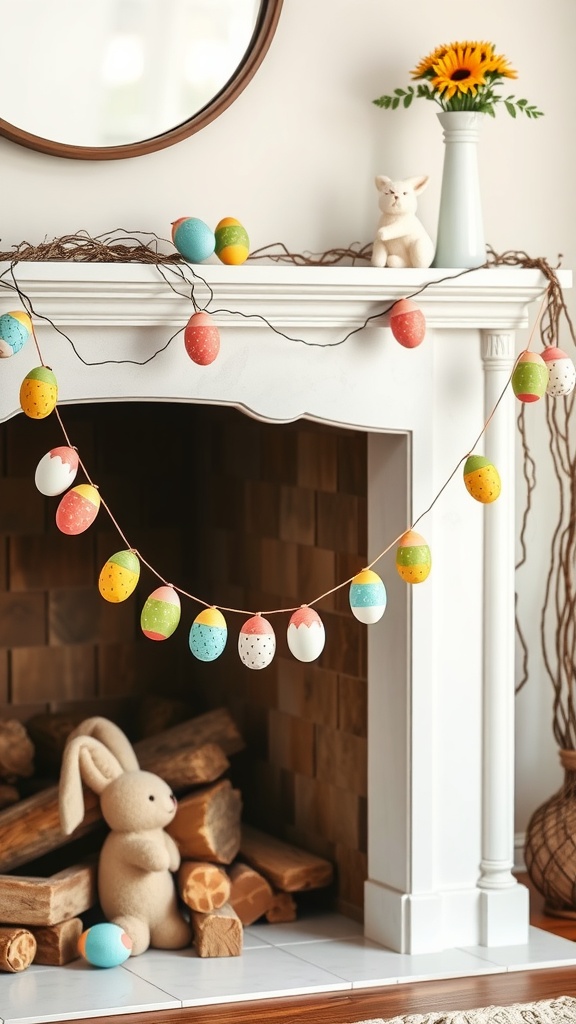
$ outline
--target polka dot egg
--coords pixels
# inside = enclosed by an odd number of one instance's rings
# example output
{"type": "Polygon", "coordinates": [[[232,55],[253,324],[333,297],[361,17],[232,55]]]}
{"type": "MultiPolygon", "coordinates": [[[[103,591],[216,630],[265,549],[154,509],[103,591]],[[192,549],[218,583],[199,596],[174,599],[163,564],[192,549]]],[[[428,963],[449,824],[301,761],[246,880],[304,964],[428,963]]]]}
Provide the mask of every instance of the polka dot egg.
{"type": "Polygon", "coordinates": [[[470,455],[465,462],[463,473],[465,486],[473,498],[482,503],[487,504],[496,500],[501,492],[501,482],[499,474],[495,466],[486,458],[480,455],[470,455]]]}
{"type": "Polygon", "coordinates": [[[245,622],[239,634],[238,645],[239,656],[243,664],[250,669],[259,670],[265,668],[272,662],[276,647],[276,640],[274,631],[269,621],[260,615],[255,615],[245,622]]]}
{"type": "Polygon", "coordinates": [[[372,624],[378,621],[384,613],[387,602],[387,593],[383,582],[378,574],[369,569],[364,569],[354,577],[350,585],[349,594],[350,607],[354,616],[361,622],[368,624],[372,624]]]}
{"type": "Polygon", "coordinates": [[[405,348],[414,348],[420,345],[425,338],[426,330],[426,323],[423,311],[410,299],[401,299],[395,303],[390,312],[390,328],[395,339],[405,348]]]}
{"type": "Polygon", "coordinates": [[[120,926],[110,922],[102,922],[91,927],[83,932],[78,941],[78,953],[94,966],[104,968],[119,966],[130,956],[132,948],[132,940],[120,926]]]}
{"type": "Polygon", "coordinates": [[[547,364],[541,356],[534,352],[524,351],[518,358],[517,362],[512,374],[511,382],[514,393],[519,400],[526,403],[530,403],[539,400],[545,394],[548,383],[549,371],[547,364]]]}
{"type": "Polygon", "coordinates": [[[130,550],[122,550],[114,554],[107,560],[100,573],[98,584],[99,592],[104,599],[111,603],[119,603],[129,598],[134,591],[138,582],[140,574],[140,561],[134,552],[130,550]]]}
{"type": "Polygon", "coordinates": [[[225,618],[217,608],[211,607],[202,610],[195,618],[189,633],[189,646],[192,653],[197,659],[203,662],[210,662],[215,660],[223,653],[227,640],[227,627],[225,618]]]}
{"type": "Polygon", "coordinates": [[[398,573],[405,582],[412,584],[420,583],[427,579],[431,569],[431,557],[430,550],[423,537],[413,530],[409,530],[403,535],[398,544],[396,556],[396,565],[398,573]]]}
{"type": "Polygon", "coordinates": [[[30,335],[32,331],[32,323],[28,314],[23,311],[12,311],[0,316],[0,358],[7,358],[19,352],[22,348],[30,335]]]}
{"type": "Polygon", "coordinates": [[[46,417],[52,412],[56,405],[58,396],[58,386],[54,373],[47,366],[40,366],[29,371],[21,385],[20,392],[20,404],[23,411],[29,418],[40,419],[46,417]]]}
{"type": "Polygon", "coordinates": [[[67,535],[77,535],[86,531],[92,524],[96,518],[100,507],[100,496],[96,488],[89,484],[79,484],[68,491],[61,500],[56,511],[56,525],[61,532],[67,535]]]}
{"type": "Polygon", "coordinates": [[[325,644],[325,629],[320,617],[315,610],[307,606],[303,606],[294,612],[290,619],[287,632],[287,642],[292,655],[301,662],[310,662],[315,660],[320,656],[325,644]]]}
{"type": "Polygon", "coordinates": [[[79,464],[79,459],[77,453],[72,447],[62,446],[50,450],[38,463],[35,474],[35,484],[40,493],[49,496],[54,496],[67,490],[73,483],[76,477],[79,464]]]}
{"type": "Polygon", "coordinates": [[[549,375],[546,393],[552,397],[565,396],[570,394],[576,385],[576,368],[573,362],[566,352],[556,347],[550,346],[543,351],[542,357],[548,368],[549,375]]]}
{"type": "Polygon", "coordinates": [[[185,329],[184,336],[185,348],[191,360],[199,365],[208,365],[216,359],[220,348],[220,334],[210,315],[204,311],[198,311],[191,316],[185,329]]]}
{"type": "Polygon", "coordinates": [[[215,230],[215,252],[220,261],[229,265],[239,265],[245,262],[249,254],[249,238],[244,226],[236,219],[229,216],[219,221],[215,230]]]}
{"type": "Polygon", "coordinates": [[[161,641],[167,639],[173,634],[179,623],[181,612],[181,605],[179,595],[172,587],[166,585],[158,588],[152,592],[146,601],[141,613],[141,629],[145,636],[156,641],[161,641]]]}

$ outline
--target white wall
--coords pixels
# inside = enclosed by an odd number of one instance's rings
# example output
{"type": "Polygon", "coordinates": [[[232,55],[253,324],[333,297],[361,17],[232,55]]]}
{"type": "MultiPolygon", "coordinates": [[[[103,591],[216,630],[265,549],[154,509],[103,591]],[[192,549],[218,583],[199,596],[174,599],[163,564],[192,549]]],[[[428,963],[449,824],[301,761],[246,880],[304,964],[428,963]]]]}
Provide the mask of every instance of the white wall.
{"type": "MultiPolygon", "coordinates": [[[[443,147],[434,105],[420,100],[408,111],[385,112],[372,105],[371,99],[409,81],[409,70],[438,44],[466,38],[492,40],[520,74],[509,90],[543,108],[547,116],[537,121],[510,118],[503,109],[485,124],[480,151],[480,168],[487,242],[498,252],[523,249],[529,256],[541,256],[568,269],[576,268],[576,157],[571,95],[576,8],[572,0],[552,0],[545,8],[536,0],[485,0],[476,6],[456,0],[416,0],[403,4],[380,0],[285,0],[278,30],[266,59],[245,91],[218,120],[173,148],[130,160],[89,162],[52,158],[0,139],[0,247],[4,252],[24,240],[34,244],[83,229],[93,235],[119,228],[169,238],[171,221],[183,215],[198,216],[213,226],[224,216],[236,216],[247,228],[253,249],[281,240],[292,252],[316,251],[370,241],[377,217],[374,174],[384,172],[394,177],[428,173],[432,182],[420,201],[420,216],[434,237],[439,200],[443,147]]],[[[538,625],[552,518],[545,498],[547,461],[543,408],[529,409],[529,435],[539,466],[540,490],[528,537],[528,565],[519,574],[519,609],[525,634],[530,638],[530,679],[518,698],[517,831],[525,827],[529,814],[560,782],[560,772],[551,732],[552,690],[540,667],[538,625]]],[[[523,332],[517,346],[526,347],[529,332],[523,332]]],[[[523,499],[522,478],[518,472],[519,505],[523,499]]],[[[75,57],[70,56],[72,86],[75,57]]]]}

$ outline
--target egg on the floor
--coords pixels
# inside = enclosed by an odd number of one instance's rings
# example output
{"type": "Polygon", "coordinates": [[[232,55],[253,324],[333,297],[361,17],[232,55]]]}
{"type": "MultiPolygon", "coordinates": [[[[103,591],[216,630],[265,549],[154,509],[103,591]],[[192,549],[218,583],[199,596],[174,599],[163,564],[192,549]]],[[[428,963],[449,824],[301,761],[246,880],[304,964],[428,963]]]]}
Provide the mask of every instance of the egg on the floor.
{"type": "Polygon", "coordinates": [[[287,642],[292,655],[301,662],[310,662],[315,660],[320,656],[325,644],[325,630],[321,619],[317,612],[308,606],[302,606],[293,613],[289,621],[287,632],[287,642]]]}
{"type": "Polygon", "coordinates": [[[0,358],[5,358],[10,357],[20,351],[26,342],[32,331],[32,323],[28,314],[23,311],[11,311],[0,316],[0,358]]]}
{"type": "Polygon", "coordinates": [[[191,627],[189,635],[189,646],[192,653],[199,661],[210,662],[217,659],[223,653],[227,640],[227,628],[226,621],[222,613],[216,607],[210,607],[202,610],[196,617],[191,627]]]}
{"type": "Polygon", "coordinates": [[[167,585],[164,585],[155,589],[148,597],[142,609],[140,622],[142,631],[147,638],[159,641],[165,640],[173,634],[179,623],[181,614],[181,604],[179,596],[175,589],[167,585]]]}
{"type": "Polygon", "coordinates": [[[272,662],[276,647],[276,640],[274,631],[269,621],[260,615],[255,615],[245,622],[239,634],[238,645],[239,656],[243,664],[250,669],[259,670],[265,668],[272,662]]]}
{"type": "Polygon", "coordinates": [[[105,968],[118,966],[125,962],[131,954],[132,946],[132,941],[126,932],[120,926],[110,922],[101,922],[83,931],[78,941],[78,951],[82,957],[94,966],[105,968]]]}
{"type": "Polygon", "coordinates": [[[405,582],[412,584],[416,584],[426,580],[431,570],[431,556],[429,547],[423,537],[413,530],[409,530],[399,539],[396,555],[396,565],[398,573],[405,582]]]}
{"type": "Polygon", "coordinates": [[[22,383],[20,390],[20,404],[23,412],[30,418],[41,419],[49,415],[56,406],[58,397],[58,387],[56,378],[51,369],[45,366],[39,366],[29,371],[22,383]]]}
{"type": "Polygon", "coordinates": [[[573,361],[566,352],[556,347],[550,346],[543,351],[542,357],[548,368],[549,375],[546,392],[551,397],[565,396],[570,394],[576,385],[576,368],[573,361]]]}
{"type": "Polygon", "coordinates": [[[49,496],[54,496],[63,492],[72,485],[77,474],[79,463],[79,459],[76,450],[68,446],[61,446],[50,450],[38,463],[35,473],[35,484],[40,493],[49,496]]]}
{"type": "Polygon", "coordinates": [[[98,586],[101,596],[110,603],[120,603],[130,597],[137,585],[140,574],[140,561],[134,552],[130,550],[122,550],[112,555],[106,562],[102,568],[99,577],[98,586]]]}
{"type": "Polygon", "coordinates": [[[379,575],[370,569],[364,569],[353,578],[349,590],[349,600],[352,613],[360,621],[366,624],[372,624],[376,622],[383,616],[387,602],[387,593],[383,582],[379,575]]]}
{"type": "Polygon", "coordinates": [[[61,532],[68,535],[77,535],[84,532],[92,525],[99,511],[101,500],[97,489],[92,484],[79,484],[70,489],[61,499],[56,512],[56,525],[61,532]]]}

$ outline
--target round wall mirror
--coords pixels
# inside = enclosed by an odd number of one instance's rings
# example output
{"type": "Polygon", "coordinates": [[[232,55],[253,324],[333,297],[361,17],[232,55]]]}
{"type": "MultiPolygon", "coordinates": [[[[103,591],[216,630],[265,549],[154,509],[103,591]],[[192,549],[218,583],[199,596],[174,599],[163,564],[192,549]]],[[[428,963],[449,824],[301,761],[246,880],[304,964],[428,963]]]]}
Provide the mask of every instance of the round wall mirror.
{"type": "Polygon", "coordinates": [[[3,27],[3,85],[0,95],[0,135],[29,148],[60,157],[96,160],[138,156],[170,146],[198,131],[225,110],[247,85],[265,56],[275,31],[283,0],[99,0],[95,4],[73,0],[0,0],[0,23],[3,27]]]}

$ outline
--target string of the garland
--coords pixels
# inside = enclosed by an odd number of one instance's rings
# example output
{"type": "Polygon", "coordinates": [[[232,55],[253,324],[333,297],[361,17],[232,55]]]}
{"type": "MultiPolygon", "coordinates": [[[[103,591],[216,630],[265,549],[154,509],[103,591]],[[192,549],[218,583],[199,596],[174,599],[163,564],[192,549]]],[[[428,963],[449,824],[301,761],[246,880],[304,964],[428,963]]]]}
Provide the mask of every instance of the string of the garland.
{"type": "MultiPolygon", "coordinates": [[[[150,232],[117,230],[94,238],[83,230],[36,246],[24,241],[9,252],[0,253],[0,261],[10,263],[9,270],[0,275],[0,285],[14,288],[30,315],[47,322],[66,339],[79,359],[87,365],[102,365],[85,361],[69,337],[46,317],[36,312],[30,300],[19,287],[13,271],[19,261],[46,261],[69,260],[90,262],[153,263],[170,288],[182,295],[165,271],[176,274],[180,283],[190,289],[189,297],[195,309],[207,308],[213,298],[212,290],[206,280],[175,251],[161,251],[169,242],[150,232]],[[208,302],[202,307],[195,301],[194,284],[201,284],[208,292],[208,302]],[[7,274],[12,278],[11,286],[4,280],[7,274]]],[[[564,746],[573,745],[576,738],[576,709],[573,704],[570,683],[574,675],[576,591],[572,585],[571,574],[576,545],[576,497],[570,488],[570,526],[562,529],[560,518],[551,547],[560,560],[560,570],[556,570],[554,557],[548,574],[541,620],[541,634],[546,669],[555,686],[554,729],[557,741],[564,746]],[[556,640],[561,635],[565,648],[557,657],[565,676],[553,667],[546,640],[546,619],[553,592],[557,621],[556,640]]],[[[533,258],[518,249],[496,254],[489,246],[485,267],[511,266],[539,270],[549,283],[534,329],[539,325],[541,342],[546,346],[557,344],[560,320],[564,316],[576,346],[576,339],[556,271],[544,257],[533,258]]],[[[307,266],[368,263],[371,256],[371,244],[353,243],[350,247],[331,249],[319,254],[291,253],[283,243],[277,242],[253,251],[248,259],[307,266]]],[[[571,397],[563,400],[563,419],[560,423],[556,402],[547,402],[547,419],[554,470],[559,484],[563,509],[566,482],[576,480],[576,459],[571,449],[567,424],[575,400],[571,397]]],[[[526,499],[520,534],[521,557],[515,567],[519,568],[526,562],[526,529],[536,483],[535,463],[531,456],[526,436],[525,407],[523,403],[518,418],[523,457],[523,471],[526,484],[526,499]]],[[[411,529],[430,512],[466,458],[464,454],[429,505],[413,522],[411,529]]],[[[362,324],[336,342],[321,344],[324,348],[342,344],[392,308],[393,303],[369,317],[362,324]]],[[[528,648],[516,615],[516,626],[523,653],[523,674],[517,689],[521,689],[528,679],[528,648]]],[[[103,359],[102,363],[125,362],[143,365],[164,351],[184,328],[180,328],[160,348],[144,361],[103,359]]],[[[510,383],[512,373],[470,451],[479,443],[510,383]]],[[[249,314],[262,320],[276,333],[291,341],[311,345],[317,344],[285,334],[259,314],[249,314]]],[[[466,270],[423,285],[408,297],[413,298],[435,284],[471,272],[466,270]]],[[[309,601],[310,606],[352,582],[351,578],[309,601]]],[[[123,541],[130,548],[129,542],[106,503],[100,499],[123,541]]],[[[373,568],[401,538],[401,533],[366,568],[373,568]]],[[[175,587],[182,594],[207,607],[211,606],[200,598],[175,587]]],[[[157,578],[166,583],[162,576],[137,552],[142,561],[157,578]]],[[[68,444],[72,447],[60,415],[56,409],[60,425],[68,444]]],[[[292,611],[296,609],[270,609],[265,615],[292,611]]],[[[224,611],[252,614],[245,609],[223,608],[224,611]]],[[[212,312],[245,315],[233,310],[217,310],[212,312]]],[[[40,348],[34,332],[35,343],[42,363],[40,348]]],[[[92,482],[85,466],[80,462],[88,480],[92,482]]]]}

